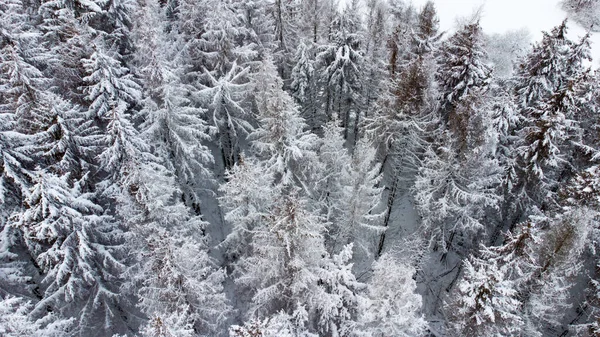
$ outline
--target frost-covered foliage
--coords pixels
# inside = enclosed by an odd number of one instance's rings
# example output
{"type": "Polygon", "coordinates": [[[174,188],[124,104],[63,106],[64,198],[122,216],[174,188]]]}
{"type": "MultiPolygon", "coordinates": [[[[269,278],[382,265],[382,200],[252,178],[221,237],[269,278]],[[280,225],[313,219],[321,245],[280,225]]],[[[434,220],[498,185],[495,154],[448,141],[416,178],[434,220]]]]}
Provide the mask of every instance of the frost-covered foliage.
{"type": "Polygon", "coordinates": [[[55,315],[49,313],[47,316],[37,320],[31,317],[32,303],[26,302],[23,298],[8,296],[0,301],[0,332],[3,336],[10,337],[28,336],[37,337],[57,337],[67,335],[72,329],[73,321],[56,319],[55,315]]]}
{"type": "Polygon", "coordinates": [[[314,50],[306,43],[303,40],[299,45],[294,59],[295,65],[291,73],[291,82],[290,86],[292,95],[300,106],[301,113],[310,126],[312,130],[318,130],[320,126],[326,119],[321,110],[319,105],[318,94],[318,74],[315,70],[314,50]]]}
{"type": "MultiPolygon", "coordinates": [[[[524,31],[488,36],[475,17],[450,34],[441,31],[435,1],[423,1],[422,8],[403,0],[253,0],[8,0],[0,2],[0,336],[292,337],[391,336],[598,336],[600,311],[598,260],[600,175],[600,73],[589,69],[592,35],[573,39],[563,22],[528,49],[524,31]]],[[[570,16],[592,30],[597,0],[562,1],[570,16]]]]}
{"type": "Polygon", "coordinates": [[[170,42],[164,28],[152,26],[152,22],[159,20],[162,13],[159,5],[151,2],[141,7],[137,21],[138,25],[134,31],[138,48],[145,52],[138,54],[139,70],[145,81],[143,107],[139,113],[139,118],[144,120],[141,126],[144,138],[155,145],[154,153],[164,160],[165,165],[174,171],[184,195],[186,204],[191,205],[197,212],[200,208],[199,195],[204,183],[210,181],[211,173],[207,167],[213,160],[212,155],[204,143],[210,138],[207,123],[203,117],[207,111],[199,107],[193,96],[198,91],[192,86],[183,82],[184,56],[175,43],[170,42]]]}
{"type": "Polygon", "coordinates": [[[529,234],[525,228],[525,232],[515,237],[509,237],[508,243],[500,247],[483,247],[479,257],[473,257],[471,261],[464,261],[465,275],[456,290],[461,294],[448,309],[453,319],[452,333],[458,336],[492,336],[518,334],[523,328],[523,319],[519,314],[522,304],[518,297],[518,293],[524,265],[528,262],[526,252],[522,251],[529,234]],[[521,265],[514,266],[519,261],[521,265]]]}
{"type": "Polygon", "coordinates": [[[487,85],[491,77],[491,70],[485,63],[486,53],[483,45],[484,38],[481,26],[477,23],[473,23],[464,26],[444,43],[439,51],[440,55],[438,60],[439,68],[436,77],[440,85],[440,92],[442,96],[442,106],[448,109],[452,109],[466,96],[478,89],[487,85]]]}
{"type": "Polygon", "coordinates": [[[224,272],[215,268],[214,263],[207,254],[204,245],[193,241],[186,237],[170,236],[163,231],[159,230],[153,233],[149,233],[145,243],[146,248],[143,254],[144,261],[141,272],[145,277],[141,281],[139,306],[149,316],[148,329],[161,329],[159,325],[163,320],[166,327],[162,329],[187,329],[189,334],[193,331],[207,336],[220,331],[230,309],[222,289],[222,284],[224,277],[224,272]]]}
{"type": "Polygon", "coordinates": [[[590,46],[588,34],[578,42],[570,41],[566,36],[567,30],[565,21],[549,33],[545,33],[541,43],[537,44],[521,65],[516,77],[517,106],[523,121],[519,126],[520,145],[517,149],[519,157],[519,168],[521,172],[520,188],[527,188],[529,198],[536,204],[548,205],[547,193],[553,193],[564,172],[578,170],[572,166],[573,151],[571,144],[580,141],[582,132],[577,119],[583,106],[587,105],[589,97],[585,92],[585,79],[589,72],[583,62],[589,59],[590,46]]]}
{"type": "Polygon", "coordinates": [[[423,336],[427,328],[427,323],[419,313],[422,297],[416,293],[416,283],[413,279],[416,270],[407,261],[402,261],[387,252],[375,263],[372,278],[368,285],[368,292],[369,306],[361,320],[361,326],[358,335],[371,336],[423,336]]]}
{"type": "Polygon", "coordinates": [[[582,26],[587,29],[594,32],[598,31],[598,26],[600,23],[598,16],[600,13],[600,2],[596,0],[562,0],[561,3],[563,9],[569,14],[571,18],[577,22],[582,26]]]}
{"type": "Polygon", "coordinates": [[[259,156],[264,156],[268,170],[274,174],[277,181],[284,185],[291,185],[296,178],[305,182],[311,166],[315,160],[314,150],[317,140],[315,135],[306,130],[307,126],[291,96],[282,89],[282,82],[270,57],[267,57],[261,64],[258,72],[255,76],[255,101],[259,126],[250,136],[253,146],[259,156]]]}
{"type": "Polygon", "coordinates": [[[83,65],[88,75],[82,79],[86,82],[85,91],[87,95],[86,99],[91,102],[88,109],[88,118],[106,119],[110,119],[112,115],[116,114],[115,110],[126,110],[130,104],[132,104],[140,99],[140,93],[139,86],[133,79],[127,68],[123,67],[118,59],[105,50],[103,40],[96,41],[95,51],[89,59],[82,60],[83,65]]]}
{"type": "Polygon", "coordinates": [[[239,160],[240,152],[240,143],[244,137],[254,129],[250,123],[250,114],[242,102],[249,93],[249,84],[246,80],[249,69],[240,67],[234,62],[229,71],[224,76],[216,78],[207,72],[206,74],[209,80],[209,87],[201,90],[198,94],[204,105],[208,107],[210,124],[216,128],[218,143],[221,150],[222,159],[226,169],[230,169],[239,160]]]}
{"type": "Polygon", "coordinates": [[[236,258],[249,252],[249,246],[255,229],[268,215],[280,193],[274,185],[274,177],[272,172],[266,172],[264,165],[250,158],[241,160],[227,175],[228,181],[219,187],[222,194],[220,204],[225,213],[224,220],[233,227],[222,244],[232,258],[236,258]]]}
{"type": "Polygon", "coordinates": [[[484,218],[486,209],[495,209],[500,199],[495,190],[499,181],[498,170],[494,161],[487,161],[484,154],[477,156],[475,151],[471,152],[474,156],[461,160],[456,149],[456,141],[451,139],[450,133],[446,132],[441,138],[439,146],[427,149],[424,159],[424,164],[420,169],[414,186],[416,206],[423,218],[422,225],[424,233],[431,244],[440,245],[443,251],[450,249],[456,239],[463,237],[473,240],[478,232],[485,229],[484,218]]]}
{"type": "MultiPolygon", "coordinates": [[[[357,50],[361,42],[360,22],[355,10],[349,9],[336,18],[331,24],[338,27],[334,32],[330,33],[329,39],[330,43],[320,46],[317,50],[316,61],[322,73],[320,80],[324,91],[323,106],[326,118],[330,121],[335,113],[344,128],[344,138],[347,139],[352,129],[352,125],[357,123],[361,112],[361,81],[363,62],[363,55],[357,50]],[[353,117],[355,121],[351,121],[353,117]]],[[[359,1],[353,1],[352,5],[357,6],[359,1]]]]}

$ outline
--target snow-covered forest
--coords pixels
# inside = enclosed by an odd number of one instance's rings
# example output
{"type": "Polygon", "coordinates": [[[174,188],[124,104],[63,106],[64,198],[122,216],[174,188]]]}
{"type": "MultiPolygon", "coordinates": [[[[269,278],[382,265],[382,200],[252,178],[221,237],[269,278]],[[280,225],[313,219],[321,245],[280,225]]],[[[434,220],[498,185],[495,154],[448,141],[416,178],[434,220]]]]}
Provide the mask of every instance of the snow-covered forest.
{"type": "Polygon", "coordinates": [[[0,0],[0,336],[161,337],[330,337],[519,337],[600,336],[600,72],[592,68],[590,37],[566,34],[573,23],[598,32],[600,0],[563,0],[562,5],[569,17],[531,43],[523,31],[489,35],[481,28],[478,14],[460,20],[455,32],[441,31],[434,1],[417,7],[404,0],[225,0],[0,0]]]}

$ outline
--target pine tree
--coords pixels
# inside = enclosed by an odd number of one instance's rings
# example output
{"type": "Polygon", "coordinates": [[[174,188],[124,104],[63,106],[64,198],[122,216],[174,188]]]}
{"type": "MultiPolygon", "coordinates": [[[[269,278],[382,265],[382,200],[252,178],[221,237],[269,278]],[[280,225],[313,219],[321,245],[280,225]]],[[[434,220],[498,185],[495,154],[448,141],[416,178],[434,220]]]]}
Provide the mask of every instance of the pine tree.
{"type": "Polygon", "coordinates": [[[322,1],[318,0],[309,0],[301,2],[300,15],[300,31],[305,33],[301,37],[315,44],[319,44],[328,40],[330,31],[330,25],[337,14],[339,6],[338,2],[335,0],[326,0],[322,1]]]}
{"type": "Polygon", "coordinates": [[[573,153],[569,149],[571,141],[580,142],[581,131],[574,120],[580,111],[580,106],[585,106],[588,98],[582,91],[586,70],[582,63],[589,58],[589,36],[584,37],[580,43],[576,44],[566,38],[566,21],[558,27],[554,28],[550,34],[546,33],[541,43],[537,45],[521,66],[517,78],[518,107],[523,120],[519,130],[520,141],[518,151],[519,155],[520,183],[516,188],[526,188],[529,203],[543,208],[548,206],[548,193],[556,190],[555,184],[577,170],[569,166],[573,153]]]}
{"type": "MultiPolygon", "coordinates": [[[[307,316],[309,310],[314,312],[314,308],[310,308],[316,295],[315,287],[319,278],[319,262],[322,258],[321,254],[325,253],[322,238],[324,227],[319,218],[307,211],[301,200],[297,196],[289,195],[280,198],[270,213],[254,231],[253,240],[251,247],[253,254],[240,261],[240,273],[235,283],[253,290],[253,304],[249,311],[250,317],[267,317],[281,310],[292,316],[305,312],[303,316],[307,316]]],[[[309,328],[309,316],[295,322],[295,326],[299,328],[309,328]]]]}
{"type": "Polygon", "coordinates": [[[196,92],[194,86],[182,84],[181,80],[185,74],[183,70],[181,51],[177,50],[176,45],[169,42],[163,30],[155,28],[156,22],[161,20],[158,3],[151,2],[140,9],[139,17],[136,22],[137,45],[139,50],[144,51],[139,60],[139,68],[144,80],[144,106],[139,114],[144,121],[141,126],[144,138],[155,144],[154,152],[177,176],[177,182],[183,191],[186,204],[199,213],[201,184],[211,181],[211,173],[207,167],[213,160],[209,149],[203,144],[209,139],[208,128],[203,118],[205,112],[197,106],[192,97],[196,92]]]}
{"type": "Polygon", "coordinates": [[[180,337],[194,337],[194,330],[192,325],[186,316],[178,313],[171,313],[166,316],[158,316],[152,317],[146,325],[140,329],[140,335],[143,337],[180,337]]]}
{"type": "Polygon", "coordinates": [[[414,52],[418,55],[422,56],[435,50],[436,46],[436,42],[438,42],[441,37],[439,30],[439,19],[437,16],[437,12],[433,1],[428,1],[422,8],[418,15],[417,24],[417,29],[414,38],[414,52]]]}
{"type": "Polygon", "coordinates": [[[110,188],[119,206],[117,216],[124,221],[131,230],[128,237],[127,245],[131,250],[133,260],[128,269],[128,280],[122,288],[127,293],[140,299],[139,307],[150,320],[145,322],[146,331],[152,331],[152,327],[160,321],[170,324],[168,328],[183,332],[189,325],[198,333],[209,336],[220,329],[229,312],[229,306],[222,291],[223,272],[217,268],[214,261],[207,253],[206,223],[197,216],[193,216],[181,200],[181,193],[174,179],[174,174],[161,164],[159,159],[140,149],[136,160],[144,160],[117,175],[116,185],[110,188]]]}
{"type": "Polygon", "coordinates": [[[275,174],[276,182],[288,186],[293,184],[296,179],[306,183],[311,168],[306,166],[306,163],[315,162],[316,158],[314,151],[317,139],[315,135],[307,131],[307,125],[299,114],[298,109],[293,100],[282,88],[282,80],[278,75],[271,59],[267,56],[261,64],[261,68],[255,76],[255,96],[259,126],[250,136],[253,146],[259,155],[264,157],[267,163],[267,169],[275,174]]]}
{"type": "Polygon", "coordinates": [[[323,97],[325,114],[330,121],[335,113],[345,129],[343,138],[347,139],[352,132],[351,120],[353,116],[356,124],[357,119],[361,112],[360,104],[362,100],[360,96],[362,83],[360,79],[362,74],[363,57],[359,51],[361,40],[359,28],[360,24],[356,15],[356,9],[357,1],[355,5],[342,14],[338,16],[333,24],[335,30],[331,32],[330,43],[319,47],[317,53],[317,62],[322,73],[321,83],[325,97],[323,97]]]}
{"type": "Polygon", "coordinates": [[[38,169],[34,173],[32,186],[25,201],[27,207],[20,217],[12,224],[22,232],[24,243],[42,277],[40,283],[42,298],[35,306],[34,315],[42,315],[50,308],[64,317],[77,317],[77,334],[93,334],[93,330],[99,327],[115,332],[124,331],[127,327],[127,323],[123,321],[123,310],[117,287],[123,267],[122,232],[109,216],[102,215],[102,209],[90,200],[91,194],[83,193],[79,185],[69,187],[68,176],[60,176],[38,169]]]}
{"type": "Polygon", "coordinates": [[[597,26],[599,22],[597,16],[600,11],[600,3],[596,0],[563,0],[560,2],[563,9],[568,13],[569,13],[573,20],[590,31],[595,32],[598,30],[597,26]]]}
{"type": "MultiPolygon", "coordinates": [[[[318,154],[321,167],[321,173],[319,177],[316,192],[322,214],[324,214],[326,220],[331,223],[329,229],[325,235],[326,243],[326,248],[331,252],[337,251],[339,247],[345,245],[345,240],[349,237],[338,237],[343,231],[347,229],[344,204],[350,197],[347,193],[347,187],[352,183],[349,181],[351,173],[350,171],[351,157],[344,145],[343,132],[343,128],[339,124],[339,120],[335,119],[324,125],[323,130],[323,137],[318,150],[318,154]]],[[[349,234],[347,231],[343,234],[349,234]]]]}
{"type": "Polygon", "coordinates": [[[590,233],[590,213],[584,209],[566,207],[562,213],[550,218],[543,216],[533,216],[527,221],[517,225],[514,234],[509,233],[504,245],[482,249],[480,256],[465,264],[466,268],[465,278],[459,284],[456,302],[448,306],[454,313],[451,320],[457,336],[478,336],[497,333],[527,336],[543,336],[549,328],[559,326],[565,311],[570,307],[569,292],[573,279],[581,267],[579,259],[590,233]]]}
{"type": "Polygon", "coordinates": [[[274,49],[274,58],[278,67],[281,77],[286,80],[289,79],[293,68],[297,62],[294,62],[294,51],[298,48],[301,33],[299,29],[301,10],[303,3],[297,2],[292,2],[277,0],[270,6],[269,11],[273,17],[275,26],[274,35],[275,48],[274,49]]]}
{"type": "Polygon", "coordinates": [[[229,337],[251,337],[257,335],[267,337],[291,337],[295,336],[304,337],[313,337],[317,335],[311,333],[306,330],[307,329],[295,327],[293,322],[295,319],[300,318],[301,313],[295,317],[284,313],[285,312],[280,312],[263,320],[252,320],[245,322],[243,326],[234,325],[229,329],[229,337]]]}
{"type": "MultiPolygon", "coordinates": [[[[140,95],[137,87],[125,70],[120,70],[115,59],[108,57],[97,57],[88,62],[91,69],[101,68],[104,76],[113,74],[112,82],[120,85],[104,86],[99,84],[90,86],[90,99],[94,100],[92,111],[102,112],[100,120],[106,124],[106,134],[103,140],[104,146],[99,158],[101,169],[107,173],[107,179],[98,185],[104,199],[118,205],[115,216],[130,227],[127,247],[139,253],[134,255],[129,270],[137,272],[126,285],[131,295],[146,299],[152,304],[142,301],[141,310],[149,317],[161,317],[166,320],[173,319],[182,324],[191,324],[198,331],[209,334],[218,329],[229,309],[221,292],[222,273],[216,269],[211,259],[206,256],[206,246],[188,241],[204,232],[204,223],[191,216],[181,201],[181,193],[173,178],[174,172],[163,164],[172,165],[167,159],[171,159],[159,150],[162,157],[151,154],[149,146],[144,143],[138,130],[134,127],[127,99],[137,99],[140,95]],[[183,242],[184,249],[165,254],[152,248],[159,241],[165,242],[167,249],[183,242]],[[173,278],[159,279],[149,276],[154,274],[153,266],[165,267],[164,274],[173,278]],[[170,317],[180,298],[184,298],[188,309],[178,308],[178,318],[170,317]],[[190,261],[195,269],[179,266],[180,261],[190,261]],[[195,251],[193,259],[186,255],[189,251],[195,251]],[[185,226],[191,226],[191,234],[185,231],[185,226]],[[142,255],[147,253],[153,258],[146,259],[142,255]],[[91,62],[103,59],[111,62],[91,62]],[[103,69],[113,66],[118,70],[103,69]],[[179,288],[179,281],[186,283],[179,288]],[[188,317],[183,321],[178,319],[188,317]]],[[[167,127],[183,122],[173,116],[173,120],[161,119],[148,128],[148,134],[156,136],[158,126],[165,127],[165,122],[174,122],[167,127]]],[[[88,78],[89,82],[99,81],[104,84],[101,77],[94,75],[99,72],[94,70],[88,78]]],[[[150,123],[156,122],[156,117],[161,117],[160,113],[149,118],[150,123]]],[[[181,136],[188,136],[184,130],[179,129],[181,136]]]]}
{"type": "Polygon", "coordinates": [[[224,220],[231,225],[231,231],[221,245],[225,247],[229,258],[235,261],[241,256],[248,256],[255,228],[259,226],[269,214],[279,193],[278,186],[274,184],[273,172],[265,170],[264,164],[248,157],[235,165],[227,174],[227,181],[218,188],[222,195],[219,200],[219,204],[224,211],[224,220]]]}
{"type": "Polygon", "coordinates": [[[38,9],[39,21],[38,28],[43,38],[40,42],[48,52],[40,55],[45,66],[45,74],[51,81],[52,86],[56,93],[64,98],[82,106],[86,104],[85,97],[80,88],[86,84],[82,79],[87,75],[85,68],[81,61],[89,58],[94,51],[91,47],[95,32],[88,26],[89,20],[82,19],[76,12],[74,8],[61,1],[42,1],[38,9]]]}
{"type": "Polygon", "coordinates": [[[250,84],[245,80],[250,68],[240,68],[234,63],[230,69],[224,76],[217,78],[206,72],[210,82],[210,86],[202,90],[198,93],[204,106],[208,107],[210,118],[217,131],[218,143],[221,151],[222,159],[225,169],[231,169],[235,163],[239,162],[240,150],[240,140],[254,129],[250,123],[250,111],[244,106],[243,101],[250,90],[250,84]]]}
{"type": "Polygon", "coordinates": [[[374,264],[372,278],[368,285],[368,297],[370,302],[363,315],[358,335],[363,336],[423,336],[428,324],[419,313],[422,301],[421,296],[416,293],[416,284],[413,278],[415,271],[414,267],[400,261],[395,256],[385,253],[374,264]]]}
{"type": "Polygon", "coordinates": [[[236,283],[246,288],[253,290],[252,305],[247,316],[261,319],[282,312],[292,317],[292,331],[302,331],[325,334],[344,334],[353,330],[352,324],[359,310],[360,300],[356,297],[360,285],[355,279],[348,264],[351,254],[351,245],[343,250],[340,255],[329,257],[324,246],[323,234],[325,227],[320,217],[309,212],[304,201],[294,194],[280,197],[267,218],[255,229],[251,249],[253,254],[240,261],[240,273],[236,279],[236,283]]]}
{"type": "Polygon", "coordinates": [[[3,12],[0,18],[4,28],[1,35],[3,43],[0,52],[0,83],[2,90],[0,105],[0,111],[4,114],[14,114],[16,124],[13,130],[26,134],[34,134],[40,130],[40,126],[35,118],[42,106],[44,89],[48,82],[36,64],[35,54],[43,54],[44,50],[38,46],[39,42],[39,35],[28,24],[28,19],[26,15],[26,9],[21,1],[13,0],[3,5],[3,12]]]}
{"type": "Polygon", "coordinates": [[[481,27],[478,22],[469,24],[463,27],[445,42],[439,50],[438,63],[439,67],[436,74],[436,78],[440,86],[439,90],[441,95],[441,105],[444,110],[442,114],[446,122],[451,121],[457,118],[453,111],[458,103],[465,97],[470,94],[477,95],[477,90],[481,90],[489,85],[491,70],[485,63],[486,56],[483,46],[483,35],[481,27]]]}
{"type": "MultiPolygon", "coordinates": [[[[379,165],[375,164],[375,149],[366,141],[360,140],[353,152],[350,167],[343,190],[344,194],[341,205],[341,215],[338,221],[339,231],[335,240],[344,244],[353,243],[364,253],[368,256],[372,256],[375,252],[373,245],[373,239],[384,230],[382,226],[384,213],[377,210],[382,198],[383,189],[380,185],[381,177],[379,165]]],[[[380,247],[376,247],[378,252],[380,247]]]]}
{"type": "Polygon", "coordinates": [[[254,60],[258,55],[256,45],[246,44],[241,44],[245,37],[252,35],[248,28],[244,26],[236,6],[236,2],[215,0],[201,1],[182,1],[178,9],[181,16],[181,22],[186,40],[190,42],[190,57],[195,67],[194,71],[208,71],[211,76],[205,76],[208,84],[212,85],[211,77],[218,79],[235,71],[236,64],[245,65],[246,62],[254,60]]]}
{"type": "Polygon", "coordinates": [[[101,136],[97,133],[98,129],[94,125],[92,120],[86,119],[86,113],[81,108],[53,93],[45,93],[43,97],[44,101],[44,108],[35,120],[43,121],[40,125],[42,129],[35,137],[34,145],[37,149],[31,153],[49,171],[59,175],[70,173],[70,180],[75,181],[84,177],[88,171],[94,170],[94,158],[101,145],[101,136]]]}
{"type": "Polygon", "coordinates": [[[534,332],[541,336],[545,334],[547,329],[560,326],[566,311],[572,307],[570,289],[574,284],[573,280],[582,268],[581,255],[591,236],[595,213],[584,207],[578,208],[566,206],[560,213],[550,217],[540,217],[540,219],[534,219],[542,229],[540,244],[536,251],[536,268],[520,294],[524,303],[523,314],[527,323],[526,333],[534,336],[534,332]]]}
{"type": "MultiPolygon", "coordinates": [[[[143,145],[138,134],[124,132],[126,154],[122,154],[120,146],[108,151],[117,166],[113,170],[110,182],[102,185],[103,195],[117,204],[116,217],[125,223],[130,230],[127,237],[127,243],[132,259],[127,272],[129,277],[122,288],[128,294],[140,299],[140,307],[145,315],[154,322],[145,322],[145,331],[152,331],[153,324],[160,320],[171,323],[171,329],[186,329],[189,324],[199,333],[210,335],[221,328],[229,309],[226,299],[222,291],[223,274],[207,254],[206,237],[206,223],[197,216],[190,214],[190,210],[182,201],[182,191],[177,188],[174,173],[163,165],[160,158],[151,155],[143,145]]],[[[105,151],[103,158],[109,157],[105,151]]]]}
{"type": "Polygon", "coordinates": [[[31,311],[32,305],[21,298],[17,297],[8,296],[0,301],[0,332],[3,336],[10,337],[29,336],[42,337],[59,336],[67,334],[71,328],[73,322],[69,320],[61,320],[50,314],[45,318],[38,320],[34,320],[29,316],[31,311]]]}
{"type": "Polygon", "coordinates": [[[464,275],[457,287],[456,301],[448,306],[451,317],[451,331],[458,336],[486,336],[509,335],[520,335],[523,328],[524,322],[520,314],[522,303],[519,298],[520,279],[515,277],[515,273],[520,271],[515,265],[519,260],[519,252],[510,249],[519,249],[519,245],[523,244],[528,239],[524,236],[515,238],[509,237],[510,241],[501,247],[488,248],[484,246],[479,253],[481,257],[472,257],[471,261],[467,260],[464,263],[464,275]]]}
{"type": "Polygon", "coordinates": [[[521,216],[516,211],[514,202],[516,195],[512,193],[513,189],[513,184],[516,180],[517,176],[517,155],[514,150],[518,141],[518,136],[514,133],[521,119],[517,111],[514,93],[514,82],[510,80],[500,80],[493,82],[490,88],[489,96],[493,97],[491,107],[492,128],[496,131],[496,140],[490,139],[491,143],[495,143],[495,156],[498,160],[498,164],[502,170],[500,188],[504,200],[500,203],[501,211],[499,224],[491,235],[492,242],[496,240],[499,236],[501,228],[507,224],[518,222],[513,218],[521,216]]]}
{"type": "Polygon", "coordinates": [[[452,140],[450,133],[446,131],[440,137],[437,143],[428,149],[425,155],[424,164],[420,169],[414,187],[416,205],[422,217],[422,224],[425,236],[432,243],[440,244],[444,252],[452,247],[457,234],[464,239],[474,240],[479,239],[474,234],[485,229],[483,221],[486,210],[497,208],[499,200],[496,190],[500,178],[497,163],[492,159],[486,158],[486,153],[480,149],[464,161],[460,158],[455,149],[456,140],[452,140]]]}
{"type": "Polygon", "coordinates": [[[315,319],[318,323],[318,330],[320,335],[347,335],[352,333],[358,329],[360,313],[364,311],[364,307],[367,300],[366,296],[364,295],[365,285],[357,280],[352,270],[353,268],[351,261],[353,257],[353,244],[351,243],[342,248],[339,253],[324,258],[321,262],[321,270],[319,274],[322,285],[318,288],[315,301],[312,305],[316,307],[318,318],[315,319]]]}
{"type": "MultiPolygon", "coordinates": [[[[487,121],[491,120],[488,91],[492,70],[484,63],[485,57],[481,28],[478,23],[466,25],[445,42],[439,51],[439,66],[436,77],[440,85],[441,103],[442,131],[434,132],[431,138],[431,146],[423,160],[415,185],[417,207],[423,216],[423,224],[427,239],[435,238],[449,249],[457,233],[461,237],[465,237],[465,232],[470,232],[473,239],[478,240],[473,234],[487,230],[483,220],[487,211],[498,209],[500,198],[496,191],[501,181],[501,169],[495,157],[498,131],[487,121]]],[[[425,12],[424,16],[432,16],[425,12]]]]}
{"type": "MultiPolygon", "coordinates": [[[[385,62],[386,55],[385,41],[388,34],[389,27],[389,16],[387,13],[387,6],[386,2],[378,0],[372,0],[367,2],[368,14],[367,14],[364,51],[365,55],[364,70],[365,77],[362,96],[365,99],[363,105],[366,119],[370,113],[377,98],[379,97],[384,88],[384,80],[386,79],[385,62]]],[[[354,133],[358,135],[358,127],[361,123],[355,123],[355,129],[354,133]]]]}
{"type": "Polygon", "coordinates": [[[86,70],[87,74],[83,79],[86,83],[85,91],[87,95],[86,98],[90,103],[88,111],[88,118],[96,119],[99,123],[110,119],[115,110],[127,109],[133,103],[139,101],[140,97],[140,87],[133,79],[127,68],[121,65],[117,54],[112,51],[106,51],[102,39],[95,41],[95,51],[89,59],[81,60],[86,70]]]}
{"type": "Polygon", "coordinates": [[[313,132],[318,131],[322,125],[326,122],[326,118],[320,108],[320,103],[318,97],[318,88],[317,83],[319,76],[315,69],[314,50],[302,40],[298,46],[294,61],[294,66],[291,73],[291,78],[292,82],[290,86],[291,92],[297,103],[300,107],[301,113],[313,132]]]}
{"type": "Polygon", "coordinates": [[[203,224],[195,224],[190,220],[190,231],[184,236],[166,232],[162,229],[149,232],[146,239],[146,249],[142,255],[142,270],[140,274],[144,276],[139,292],[140,298],[139,306],[150,318],[148,324],[150,330],[159,329],[159,322],[164,321],[169,329],[179,328],[184,329],[207,336],[219,332],[230,310],[223,292],[222,284],[225,276],[223,271],[215,268],[214,263],[208,255],[205,245],[201,242],[190,240],[203,224]]]}
{"type": "Polygon", "coordinates": [[[16,123],[13,115],[8,115],[4,114],[0,119],[2,123],[0,137],[0,151],[1,156],[0,161],[1,174],[0,187],[0,201],[3,205],[2,218],[5,222],[13,209],[21,207],[22,199],[26,197],[31,183],[33,158],[27,149],[31,143],[31,136],[25,135],[12,131],[16,123]]]}
{"type": "Polygon", "coordinates": [[[264,56],[270,54],[276,47],[275,32],[272,27],[275,25],[274,18],[269,11],[269,7],[272,3],[263,0],[249,2],[241,1],[235,2],[235,7],[238,13],[240,25],[246,29],[245,34],[245,38],[242,43],[245,47],[254,49],[257,55],[254,59],[262,60],[264,56]]]}

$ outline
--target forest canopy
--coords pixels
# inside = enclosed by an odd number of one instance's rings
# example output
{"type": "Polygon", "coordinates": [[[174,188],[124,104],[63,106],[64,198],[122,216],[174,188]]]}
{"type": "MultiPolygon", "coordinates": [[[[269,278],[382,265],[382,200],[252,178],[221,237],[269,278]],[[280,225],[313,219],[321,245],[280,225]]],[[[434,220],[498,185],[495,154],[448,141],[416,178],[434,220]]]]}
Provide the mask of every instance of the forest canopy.
{"type": "MultiPolygon", "coordinates": [[[[441,31],[435,4],[431,1],[418,8],[402,0],[350,0],[343,9],[336,0],[5,0],[0,3],[0,336],[133,336],[156,337],[227,336],[231,337],[386,336],[488,337],[600,336],[599,212],[600,200],[600,73],[590,68],[590,34],[574,38],[567,34],[571,21],[560,22],[531,45],[524,30],[488,36],[476,16],[463,20],[454,32],[441,31]]],[[[571,19],[594,32],[600,6],[597,0],[562,1],[571,19]]]]}

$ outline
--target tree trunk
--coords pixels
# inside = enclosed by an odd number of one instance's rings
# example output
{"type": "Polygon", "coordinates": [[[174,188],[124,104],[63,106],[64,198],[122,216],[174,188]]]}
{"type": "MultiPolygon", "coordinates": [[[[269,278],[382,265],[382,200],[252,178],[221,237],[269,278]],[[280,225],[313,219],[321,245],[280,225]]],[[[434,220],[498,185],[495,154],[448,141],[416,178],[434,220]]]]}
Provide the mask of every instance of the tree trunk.
{"type": "MultiPolygon", "coordinates": [[[[387,209],[383,225],[386,230],[389,228],[389,224],[397,192],[398,179],[396,175],[394,175],[392,184],[388,198],[387,205],[387,209]]],[[[380,257],[385,243],[386,233],[385,231],[381,234],[378,246],[376,257],[380,257]]]]}

